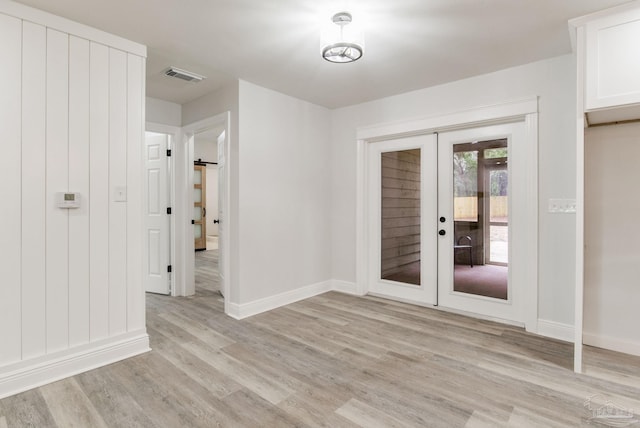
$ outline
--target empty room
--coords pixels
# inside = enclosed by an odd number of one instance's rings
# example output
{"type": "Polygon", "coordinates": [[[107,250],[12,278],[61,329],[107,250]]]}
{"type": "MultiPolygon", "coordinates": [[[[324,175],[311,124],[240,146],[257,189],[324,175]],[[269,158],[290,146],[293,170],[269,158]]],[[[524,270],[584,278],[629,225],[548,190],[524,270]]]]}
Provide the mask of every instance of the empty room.
{"type": "Polygon", "coordinates": [[[4,277],[0,290],[0,427],[523,427],[640,426],[639,233],[634,229],[640,206],[635,186],[640,177],[640,0],[521,0],[280,1],[0,0],[0,129],[4,149],[0,161],[0,258],[4,277]]]}

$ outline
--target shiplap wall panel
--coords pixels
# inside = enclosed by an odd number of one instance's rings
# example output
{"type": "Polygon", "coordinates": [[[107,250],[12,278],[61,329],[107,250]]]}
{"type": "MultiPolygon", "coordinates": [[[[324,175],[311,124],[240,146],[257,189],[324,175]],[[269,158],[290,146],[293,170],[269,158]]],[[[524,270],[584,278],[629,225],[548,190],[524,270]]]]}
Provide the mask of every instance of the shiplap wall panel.
{"type": "Polygon", "coordinates": [[[69,319],[68,234],[68,210],[56,207],[56,193],[68,191],[68,113],[69,81],[68,76],[69,54],[69,35],[55,30],[47,29],[47,56],[46,65],[47,69],[46,90],[46,182],[47,188],[46,217],[46,290],[47,342],[47,353],[67,349],[69,345],[69,319]]]}
{"type": "Polygon", "coordinates": [[[89,236],[90,246],[90,340],[94,341],[109,337],[109,199],[109,79],[109,48],[101,44],[90,42],[90,142],[90,192],[89,196],[90,230],[89,236]]]}
{"type": "Polygon", "coordinates": [[[142,233],[143,227],[141,214],[142,210],[142,155],[144,148],[143,109],[144,95],[144,63],[141,57],[128,53],[127,58],[127,105],[128,116],[127,129],[127,187],[129,191],[127,209],[127,244],[128,254],[127,277],[127,318],[128,324],[126,328],[130,331],[142,329],[145,325],[145,312],[139,309],[145,305],[145,298],[142,277],[142,233]]]}
{"type": "MultiPolygon", "coordinates": [[[[2,317],[0,324],[0,364],[10,363],[21,359],[21,206],[21,68],[14,66],[0,67],[0,134],[2,138],[2,154],[0,158],[0,195],[2,195],[2,208],[0,212],[0,261],[2,269],[2,284],[0,288],[0,313],[2,317]]],[[[8,64],[12,65],[21,63],[22,49],[22,24],[20,20],[0,14],[0,58],[8,64]]]]}
{"type": "Polygon", "coordinates": [[[144,47],[11,2],[0,2],[0,132],[3,150],[0,159],[0,267],[3,277],[0,287],[0,398],[52,380],[148,350],[148,340],[144,331],[144,297],[141,278],[142,194],[142,137],[144,125],[144,58],[127,52],[145,52],[144,47]],[[58,207],[58,194],[67,191],[79,192],[80,208],[67,209],[58,207]],[[115,202],[113,192],[121,186],[128,194],[123,202],[115,202]],[[79,35],[69,34],[65,28],[81,31],[79,35]]]}
{"type": "Polygon", "coordinates": [[[109,56],[109,186],[110,193],[109,216],[109,330],[111,335],[127,332],[127,205],[126,201],[117,201],[116,194],[119,188],[124,188],[126,194],[127,176],[127,54],[120,50],[110,49],[109,56]]]}
{"type": "Polygon", "coordinates": [[[73,346],[87,343],[90,337],[89,326],[89,181],[89,90],[90,49],[89,41],[70,35],[69,45],[69,190],[80,194],[80,207],[69,210],[69,345],[73,346]]]}
{"type": "Polygon", "coordinates": [[[28,22],[23,22],[22,93],[22,240],[23,244],[22,249],[22,359],[42,356],[46,351],[46,246],[45,242],[46,228],[46,115],[45,107],[46,93],[46,27],[28,22]]]}

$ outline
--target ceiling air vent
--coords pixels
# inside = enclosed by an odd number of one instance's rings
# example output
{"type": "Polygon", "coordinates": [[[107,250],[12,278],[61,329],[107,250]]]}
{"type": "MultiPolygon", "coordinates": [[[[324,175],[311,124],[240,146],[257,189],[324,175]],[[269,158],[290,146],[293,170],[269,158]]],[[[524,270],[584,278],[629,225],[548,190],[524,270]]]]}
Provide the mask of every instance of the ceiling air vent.
{"type": "Polygon", "coordinates": [[[175,67],[171,67],[164,71],[164,73],[166,76],[178,78],[190,82],[199,82],[206,78],[206,77],[199,75],[195,73],[184,70],[175,67]]]}

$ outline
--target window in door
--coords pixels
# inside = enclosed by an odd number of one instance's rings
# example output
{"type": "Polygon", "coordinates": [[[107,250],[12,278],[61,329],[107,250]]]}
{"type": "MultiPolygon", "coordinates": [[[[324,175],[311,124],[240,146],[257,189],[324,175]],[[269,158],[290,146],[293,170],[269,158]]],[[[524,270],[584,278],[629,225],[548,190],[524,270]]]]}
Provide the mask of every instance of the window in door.
{"type": "Polygon", "coordinates": [[[506,300],[508,299],[508,198],[507,139],[462,143],[453,145],[454,239],[454,291],[506,300]]]}
{"type": "Polygon", "coordinates": [[[382,152],[381,158],[381,279],[420,286],[421,260],[421,200],[420,196],[421,178],[421,149],[415,149],[388,152],[382,152]]]}

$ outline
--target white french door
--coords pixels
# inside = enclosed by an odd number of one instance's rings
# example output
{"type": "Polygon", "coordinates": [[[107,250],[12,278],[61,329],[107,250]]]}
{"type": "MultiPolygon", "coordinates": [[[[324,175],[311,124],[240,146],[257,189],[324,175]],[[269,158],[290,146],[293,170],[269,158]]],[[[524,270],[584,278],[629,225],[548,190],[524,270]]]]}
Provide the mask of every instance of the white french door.
{"type": "Polygon", "coordinates": [[[522,221],[527,194],[525,174],[527,150],[524,142],[524,122],[472,128],[442,133],[438,137],[438,208],[440,220],[445,219],[440,225],[438,240],[438,304],[443,307],[481,315],[487,317],[520,323],[524,322],[525,281],[522,276],[526,270],[526,233],[527,223],[522,221]]]}
{"type": "Polygon", "coordinates": [[[372,239],[369,249],[370,271],[369,292],[383,296],[424,305],[437,305],[437,243],[436,234],[437,198],[437,140],[435,134],[431,134],[373,143],[369,143],[369,214],[369,235],[372,239]]]}
{"type": "Polygon", "coordinates": [[[524,121],[368,143],[368,267],[368,291],[373,294],[423,305],[437,305],[447,308],[518,323],[525,322],[524,309],[526,276],[527,224],[520,219],[526,218],[527,203],[526,168],[527,145],[523,143],[525,132],[524,121]]]}

